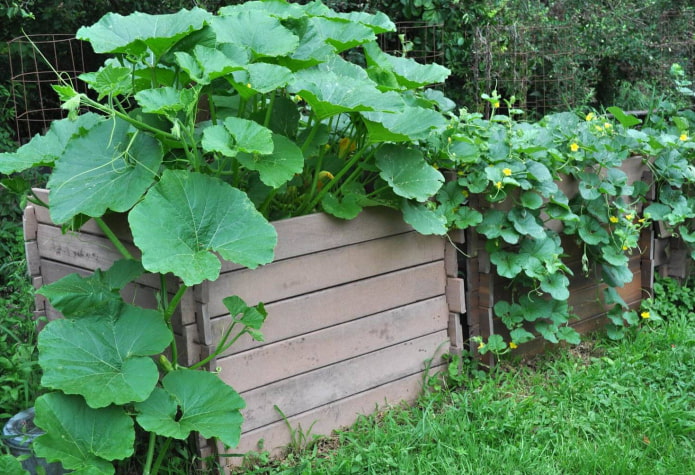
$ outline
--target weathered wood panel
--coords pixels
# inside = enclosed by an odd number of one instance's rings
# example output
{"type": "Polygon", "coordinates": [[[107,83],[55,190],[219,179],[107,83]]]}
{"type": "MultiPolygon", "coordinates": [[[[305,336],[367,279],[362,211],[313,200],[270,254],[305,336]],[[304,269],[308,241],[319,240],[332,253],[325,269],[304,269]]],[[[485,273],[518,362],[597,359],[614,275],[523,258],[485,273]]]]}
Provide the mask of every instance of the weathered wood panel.
{"type": "Polygon", "coordinates": [[[286,378],[355,357],[425,335],[447,329],[449,313],[444,296],[405,306],[292,338],[217,360],[217,366],[221,368],[220,376],[239,392],[247,391],[286,378]]]}
{"type": "MultiPolygon", "coordinates": [[[[241,394],[247,402],[247,406],[242,412],[245,418],[243,428],[244,433],[282,419],[273,406],[277,405],[289,417],[376,387],[381,385],[422,371],[426,360],[439,355],[439,351],[448,351],[448,336],[445,330],[392,346],[290,378],[281,380],[265,386],[241,394]]],[[[434,361],[432,365],[442,364],[438,356],[434,361]]],[[[221,371],[227,371],[223,366],[221,371]]]]}
{"type": "MultiPolygon", "coordinates": [[[[262,330],[265,342],[256,342],[246,335],[237,341],[223,356],[243,351],[263,345],[294,337],[320,329],[348,322],[355,319],[396,308],[400,306],[442,295],[445,284],[444,270],[441,262],[435,262],[412,268],[405,269],[291,298],[267,305],[268,316],[262,330]]],[[[214,344],[218,341],[230,321],[229,314],[212,319],[211,325],[214,344]]],[[[190,346],[200,341],[197,331],[190,331],[190,346]]]]}
{"type": "MultiPolygon", "coordinates": [[[[300,258],[278,261],[253,270],[248,269],[222,274],[218,280],[209,283],[209,295],[221,296],[238,295],[243,296],[250,305],[261,301],[268,303],[361,279],[394,271],[425,263],[443,259],[444,241],[412,232],[340,248],[309,254],[300,258]]],[[[219,298],[210,300],[208,310],[211,316],[224,315],[226,311],[219,298]]]]}
{"type": "MultiPolygon", "coordinates": [[[[337,428],[352,425],[360,415],[370,413],[376,410],[382,410],[402,402],[414,402],[421,393],[422,389],[423,373],[416,373],[371,389],[287,418],[287,422],[294,429],[300,427],[304,430],[311,428],[311,435],[327,435],[337,428]]],[[[244,433],[239,446],[227,452],[232,453],[242,453],[259,450],[259,443],[262,443],[263,450],[268,450],[273,455],[280,455],[290,439],[290,433],[285,421],[279,421],[244,433]]],[[[442,370],[443,366],[430,367],[429,374],[433,374],[442,370]]],[[[220,453],[224,453],[224,449],[220,447],[220,453]]]]}

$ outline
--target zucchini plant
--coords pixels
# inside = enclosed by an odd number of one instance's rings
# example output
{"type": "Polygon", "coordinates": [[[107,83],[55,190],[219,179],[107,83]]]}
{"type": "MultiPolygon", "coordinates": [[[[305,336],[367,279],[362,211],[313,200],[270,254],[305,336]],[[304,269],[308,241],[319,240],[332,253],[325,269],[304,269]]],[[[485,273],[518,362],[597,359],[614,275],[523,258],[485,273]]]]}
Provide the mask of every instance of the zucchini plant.
{"type": "Polygon", "coordinates": [[[406,220],[413,203],[425,202],[441,188],[444,178],[426,159],[422,143],[448,125],[444,112],[454,105],[437,91],[423,87],[444,81],[449,70],[436,64],[425,65],[383,52],[376,42],[378,34],[396,29],[384,14],[338,13],[318,2],[302,5],[275,0],[223,7],[216,14],[197,8],[167,15],[107,14],[96,24],[81,28],[76,35],[108,58],[98,70],[81,75],[92,91],[85,95],[67,82],[55,87],[69,115],[13,153],[0,154],[0,173],[10,174],[34,167],[51,167],[48,207],[52,221],[74,231],[92,218],[124,258],[86,278],[73,274],[38,290],[66,318],[49,322],[39,336],[42,385],[51,391],[36,400],[36,424],[46,432],[33,444],[38,455],[79,473],[114,473],[113,462],[133,455],[136,424],[151,434],[143,473],[155,472],[163,456],[155,457],[157,438],[185,439],[192,431],[235,447],[241,433],[243,399],[213,373],[198,370],[245,334],[258,340],[266,314],[262,304],[251,307],[234,295],[223,300],[233,320],[212,356],[190,367],[179,366],[171,321],[187,288],[219,277],[221,258],[251,268],[272,262],[277,236],[270,220],[322,210],[342,218],[353,218],[364,206],[384,205],[403,209],[406,220]],[[160,276],[159,308],[146,310],[122,299],[120,290],[146,273],[160,276]],[[124,213],[137,251],[132,251],[109,226],[106,214],[124,213]],[[167,289],[168,275],[174,275],[179,286],[167,289]]]}

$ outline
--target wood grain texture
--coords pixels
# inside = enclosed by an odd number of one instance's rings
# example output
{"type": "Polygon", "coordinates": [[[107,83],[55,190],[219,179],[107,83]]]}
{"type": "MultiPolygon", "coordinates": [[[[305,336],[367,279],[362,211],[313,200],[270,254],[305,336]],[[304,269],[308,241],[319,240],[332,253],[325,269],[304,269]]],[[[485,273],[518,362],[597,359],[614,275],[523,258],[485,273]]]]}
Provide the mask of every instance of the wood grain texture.
{"type": "Polygon", "coordinates": [[[437,297],[355,320],[257,348],[217,360],[217,366],[221,368],[220,376],[240,393],[319,368],[324,367],[426,335],[447,329],[448,325],[448,309],[444,297],[437,297]]]}
{"type": "MultiPolygon", "coordinates": [[[[444,264],[440,261],[401,270],[291,298],[267,305],[268,316],[261,330],[265,338],[265,342],[257,342],[246,336],[242,337],[224,356],[332,326],[422,300],[443,295],[445,285],[444,264]]],[[[231,320],[228,314],[212,319],[211,326],[213,345],[217,342],[231,320]]],[[[192,330],[189,334],[193,340],[188,344],[192,345],[200,341],[200,336],[192,330]]]]}
{"type": "Polygon", "coordinates": [[[441,353],[448,351],[448,336],[446,330],[405,342],[335,364],[321,368],[240,394],[247,402],[247,406],[242,412],[245,419],[243,427],[244,432],[281,420],[280,415],[272,408],[275,404],[289,417],[329,403],[382,385],[422,371],[426,360],[434,357],[433,366],[441,364],[441,353]]]}
{"type": "MultiPolygon", "coordinates": [[[[423,236],[413,232],[370,241],[350,246],[310,254],[297,259],[289,259],[271,263],[253,270],[245,269],[223,274],[214,282],[209,283],[210,295],[220,296],[239,295],[251,305],[261,302],[269,303],[299,295],[426,263],[443,259],[444,242],[441,237],[423,236]]],[[[221,304],[220,298],[210,300],[208,311],[212,317],[225,314],[227,309],[221,304]]]]}
{"type": "MultiPolygon", "coordinates": [[[[371,413],[377,410],[383,410],[403,402],[410,403],[414,402],[421,393],[423,376],[421,372],[405,377],[301,413],[288,418],[287,422],[294,428],[301,426],[304,430],[312,429],[310,434],[323,435],[328,435],[335,429],[353,424],[361,414],[371,413]]],[[[290,437],[289,429],[283,420],[244,433],[238,446],[228,452],[235,453],[242,453],[259,450],[259,441],[263,444],[264,450],[269,450],[272,456],[281,455],[290,437]]],[[[430,375],[443,370],[446,366],[435,366],[430,369],[430,375]]],[[[233,461],[238,459],[225,458],[224,460],[233,461]]],[[[220,452],[225,452],[220,446],[220,452]]]]}

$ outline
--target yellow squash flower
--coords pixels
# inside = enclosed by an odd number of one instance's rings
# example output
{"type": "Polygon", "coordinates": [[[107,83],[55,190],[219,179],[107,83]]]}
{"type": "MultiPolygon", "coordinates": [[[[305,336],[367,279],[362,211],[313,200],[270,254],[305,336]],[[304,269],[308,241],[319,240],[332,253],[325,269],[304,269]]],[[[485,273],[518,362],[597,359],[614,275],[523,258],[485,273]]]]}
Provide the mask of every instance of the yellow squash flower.
{"type": "Polygon", "coordinates": [[[501,181],[499,181],[495,183],[495,186],[498,190],[502,188],[502,186],[503,186],[501,181]]]}
{"type": "Polygon", "coordinates": [[[646,319],[650,318],[650,313],[646,311],[640,314],[641,318],[646,319]]]}
{"type": "Polygon", "coordinates": [[[570,150],[573,152],[577,152],[579,149],[579,145],[576,143],[572,143],[570,146],[570,150]]]}
{"type": "Polygon", "coordinates": [[[688,135],[684,133],[680,135],[679,139],[682,141],[687,141],[689,137],[688,136],[688,135]]]}
{"type": "Polygon", "coordinates": [[[609,129],[612,128],[612,124],[606,122],[605,124],[604,122],[604,127],[605,129],[609,129]]]}
{"type": "Polygon", "coordinates": [[[587,114],[585,118],[587,120],[585,121],[590,121],[594,119],[595,116],[593,112],[591,112],[587,114]]]}
{"type": "Polygon", "coordinates": [[[619,219],[615,216],[610,216],[609,219],[610,222],[613,223],[618,223],[619,221],[619,219]]]}
{"type": "Polygon", "coordinates": [[[500,106],[500,105],[499,101],[495,101],[497,102],[492,103],[492,107],[495,108],[499,108],[500,106]]]}
{"type": "Polygon", "coordinates": [[[508,168],[504,168],[502,171],[505,176],[509,176],[512,175],[512,170],[508,168]]]}
{"type": "Polygon", "coordinates": [[[513,341],[509,343],[509,347],[512,349],[514,349],[518,348],[518,345],[514,342],[513,341]]]}
{"type": "Polygon", "coordinates": [[[631,214],[629,214],[624,217],[628,220],[632,220],[634,216],[631,214]]]}

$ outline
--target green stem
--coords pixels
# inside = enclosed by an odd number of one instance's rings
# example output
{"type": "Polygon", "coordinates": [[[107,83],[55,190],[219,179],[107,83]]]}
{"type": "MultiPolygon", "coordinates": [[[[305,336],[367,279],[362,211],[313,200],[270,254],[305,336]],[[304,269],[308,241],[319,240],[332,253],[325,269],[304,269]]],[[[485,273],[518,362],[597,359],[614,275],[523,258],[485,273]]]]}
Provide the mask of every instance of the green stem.
{"type": "Polygon", "coordinates": [[[162,131],[162,130],[139,121],[122,112],[116,110],[103,105],[100,103],[91,99],[85,95],[80,96],[81,101],[95,109],[110,115],[114,115],[119,118],[135,126],[140,129],[149,131],[159,137],[178,142],[179,138],[170,133],[162,131]]]}
{"type": "Polygon", "coordinates": [[[131,260],[136,260],[134,256],[127,250],[125,246],[105,222],[99,217],[95,217],[94,220],[99,227],[109,240],[113,243],[116,248],[126,259],[131,260]]]}
{"type": "Polygon", "coordinates": [[[154,451],[156,442],[156,438],[157,436],[155,432],[150,432],[149,437],[148,448],[146,460],[145,465],[143,468],[143,475],[149,475],[153,472],[151,472],[152,463],[154,455],[154,451]]]}
{"type": "MultiPolygon", "coordinates": [[[[302,143],[301,149],[302,153],[304,153],[313,140],[321,125],[321,121],[315,120],[307,137],[303,144],[302,143]]],[[[309,118],[308,124],[312,123],[313,111],[309,118]]],[[[330,129],[330,123],[329,126],[330,129]]],[[[332,122],[332,117],[331,120],[332,122]]]]}
{"type": "Polygon", "coordinates": [[[270,96],[270,100],[269,101],[268,106],[264,120],[263,126],[267,128],[270,122],[272,112],[275,99],[275,95],[274,91],[273,91],[270,96]]]}
{"type": "Polygon", "coordinates": [[[225,336],[218,345],[213,353],[199,362],[191,366],[190,365],[190,369],[197,369],[211,361],[230,347],[247,331],[244,330],[240,331],[231,341],[227,342],[226,341],[233,326],[233,324],[225,335],[225,336]]]}
{"type": "Polygon", "coordinates": [[[321,200],[346,173],[361,159],[365,149],[363,148],[356,153],[350,159],[342,169],[336,174],[332,180],[325,184],[321,190],[310,203],[310,204],[302,209],[302,214],[306,214],[311,210],[315,208],[321,200]]]}
{"type": "Polygon", "coordinates": [[[207,97],[208,99],[208,106],[210,114],[212,124],[217,126],[217,117],[215,105],[213,101],[211,93],[210,95],[209,93],[207,97]]]}
{"type": "Polygon", "coordinates": [[[169,303],[164,311],[164,315],[165,321],[169,322],[180,301],[188,287],[184,284],[181,285],[176,293],[169,303]]]}
{"type": "Polygon", "coordinates": [[[264,201],[259,209],[260,212],[267,220],[268,216],[268,209],[273,199],[277,193],[278,189],[277,188],[273,188],[268,195],[264,201]]]}
{"type": "Polygon", "coordinates": [[[165,440],[159,452],[154,464],[152,468],[152,473],[157,474],[164,458],[167,454],[172,439],[169,437],[165,439],[165,440]]]}

